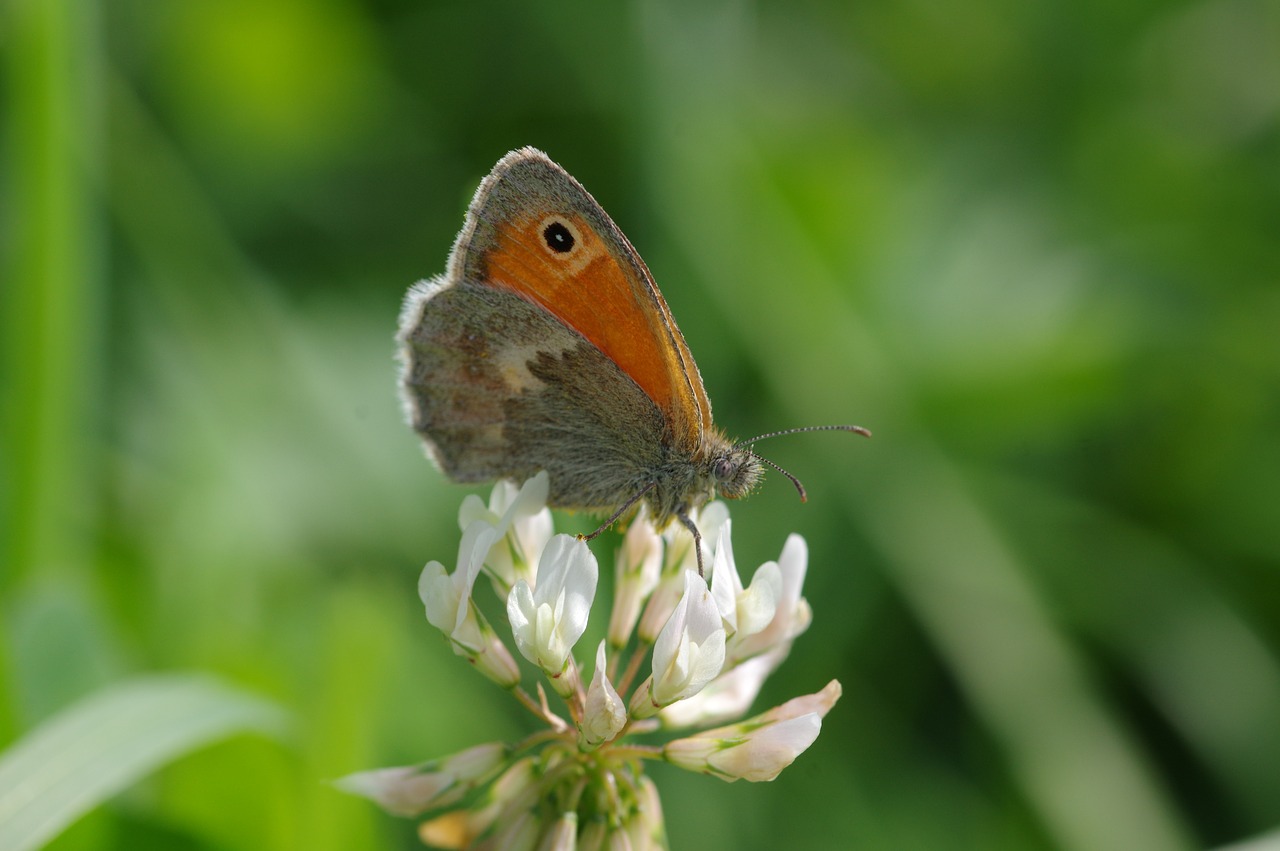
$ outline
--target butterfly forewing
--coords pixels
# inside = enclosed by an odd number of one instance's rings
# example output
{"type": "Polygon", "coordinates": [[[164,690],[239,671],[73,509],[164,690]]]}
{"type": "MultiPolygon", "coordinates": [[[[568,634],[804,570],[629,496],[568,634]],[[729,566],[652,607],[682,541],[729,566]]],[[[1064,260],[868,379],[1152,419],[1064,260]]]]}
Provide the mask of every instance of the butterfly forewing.
{"type": "Polygon", "coordinates": [[[505,156],[479,188],[450,262],[450,278],[476,281],[517,293],[551,313],[602,351],[654,401],[667,420],[672,440],[682,453],[694,453],[710,423],[710,406],[699,374],[683,338],[641,259],[611,219],[578,182],[538,151],[526,148],[505,156]]]}

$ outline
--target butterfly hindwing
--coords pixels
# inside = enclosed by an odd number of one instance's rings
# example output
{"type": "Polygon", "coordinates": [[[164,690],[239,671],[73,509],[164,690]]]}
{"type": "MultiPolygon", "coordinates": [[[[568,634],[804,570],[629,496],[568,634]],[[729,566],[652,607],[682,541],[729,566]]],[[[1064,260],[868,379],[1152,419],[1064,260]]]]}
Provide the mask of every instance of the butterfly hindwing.
{"type": "Polygon", "coordinates": [[[456,481],[477,482],[500,478],[523,480],[544,469],[551,475],[551,505],[598,511],[614,508],[642,490],[663,458],[661,411],[600,350],[551,315],[510,292],[466,281],[452,286],[438,278],[414,288],[407,303],[402,335],[405,369],[402,379],[411,425],[425,438],[440,468],[456,481]]]}

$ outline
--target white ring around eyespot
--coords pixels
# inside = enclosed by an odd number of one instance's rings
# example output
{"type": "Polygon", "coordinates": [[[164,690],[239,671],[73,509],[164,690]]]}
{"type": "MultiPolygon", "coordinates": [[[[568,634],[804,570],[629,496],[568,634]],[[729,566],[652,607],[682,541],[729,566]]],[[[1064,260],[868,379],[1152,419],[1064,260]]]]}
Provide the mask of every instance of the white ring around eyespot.
{"type": "Polygon", "coordinates": [[[562,261],[569,261],[579,254],[583,244],[582,236],[575,224],[562,215],[554,214],[545,217],[538,225],[537,232],[540,245],[551,256],[562,261]],[[568,230],[574,244],[568,251],[562,252],[557,251],[548,245],[544,233],[549,226],[556,223],[560,224],[568,230]]]}

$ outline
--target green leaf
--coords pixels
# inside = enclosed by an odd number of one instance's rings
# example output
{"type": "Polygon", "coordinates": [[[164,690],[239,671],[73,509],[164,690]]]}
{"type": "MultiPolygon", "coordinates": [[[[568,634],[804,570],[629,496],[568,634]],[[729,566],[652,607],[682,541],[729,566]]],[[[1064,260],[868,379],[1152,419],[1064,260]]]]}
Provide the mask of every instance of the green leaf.
{"type": "Polygon", "coordinates": [[[47,721],[0,756],[0,848],[16,851],[39,848],[81,816],[153,770],[219,738],[250,730],[279,736],[288,719],[278,706],[231,688],[211,678],[197,675],[163,675],[135,679],[95,694],[47,721]]]}

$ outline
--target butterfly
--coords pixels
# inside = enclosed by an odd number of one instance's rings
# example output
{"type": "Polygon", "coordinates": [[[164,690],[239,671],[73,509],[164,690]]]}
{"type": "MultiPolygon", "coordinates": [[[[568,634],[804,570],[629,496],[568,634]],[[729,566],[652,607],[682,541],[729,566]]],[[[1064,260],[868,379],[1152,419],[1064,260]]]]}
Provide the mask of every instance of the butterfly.
{"type": "Polygon", "coordinates": [[[441,470],[454,481],[523,480],[545,469],[549,477],[549,506],[610,515],[591,538],[644,500],[658,529],[677,519],[700,543],[701,537],[690,515],[715,495],[738,499],[753,490],[766,463],[788,476],[805,499],[799,479],[753,452],[754,441],[797,431],[836,429],[871,435],[859,426],[822,426],[777,432],[735,443],[713,424],[711,406],[694,359],[647,267],[619,228],[579,182],[539,150],[524,147],[503,157],[479,186],[451,252],[445,274],[412,285],[399,319],[400,381],[406,417],[441,470]]]}

